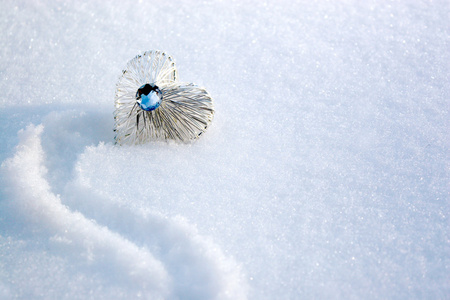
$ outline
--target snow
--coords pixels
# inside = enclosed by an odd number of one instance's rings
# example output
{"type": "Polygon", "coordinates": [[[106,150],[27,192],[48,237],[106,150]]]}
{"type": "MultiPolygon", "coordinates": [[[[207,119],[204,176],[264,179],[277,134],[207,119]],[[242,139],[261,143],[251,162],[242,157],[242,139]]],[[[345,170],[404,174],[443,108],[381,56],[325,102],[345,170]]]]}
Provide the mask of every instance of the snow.
{"type": "Polygon", "coordinates": [[[133,299],[446,299],[450,296],[449,148],[450,50],[449,1],[315,1],[263,1],[161,2],[129,1],[101,2],[1,1],[0,20],[0,135],[0,299],[133,299]],[[204,85],[215,101],[216,115],[209,130],[196,143],[154,142],[139,146],[114,146],[112,135],[115,85],[128,61],[141,52],[154,49],[165,50],[175,58],[181,81],[204,85]]]}

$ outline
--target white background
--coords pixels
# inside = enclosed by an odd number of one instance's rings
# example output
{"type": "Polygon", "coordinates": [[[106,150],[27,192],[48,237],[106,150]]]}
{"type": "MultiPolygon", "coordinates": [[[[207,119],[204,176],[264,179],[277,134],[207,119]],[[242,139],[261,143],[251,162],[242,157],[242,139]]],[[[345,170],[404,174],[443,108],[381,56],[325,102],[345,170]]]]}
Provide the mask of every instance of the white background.
{"type": "Polygon", "coordinates": [[[0,160],[2,164],[0,182],[0,298],[107,299],[115,298],[184,299],[443,299],[450,296],[450,259],[449,184],[450,10],[448,1],[216,1],[212,2],[120,1],[63,2],[59,1],[1,1],[0,6],[0,160]],[[181,81],[204,85],[215,100],[216,115],[209,130],[199,141],[189,144],[154,142],[139,146],[114,146],[112,133],[115,84],[127,62],[142,51],[160,49],[175,57],[181,81]]]}

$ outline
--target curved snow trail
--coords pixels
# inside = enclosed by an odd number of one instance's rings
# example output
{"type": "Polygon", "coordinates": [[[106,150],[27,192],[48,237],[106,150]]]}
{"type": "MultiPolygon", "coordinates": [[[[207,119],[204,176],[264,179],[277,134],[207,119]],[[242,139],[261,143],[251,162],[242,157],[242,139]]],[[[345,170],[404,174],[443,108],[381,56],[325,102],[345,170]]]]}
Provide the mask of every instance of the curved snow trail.
{"type": "Polygon", "coordinates": [[[51,192],[49,184],[44,178],[47,169],[43,166],[44,156],[40,139],[43,129],[43,125],[35,126],[31,125],[19,132],[19,143],[15,155],[2,164],[2,169],[7,172],[5,178],[10,196],[10,206],[33,226],[44,230],[50,237],[50,241],[58,241],[67,247],[66,253],[75,260],[80,260],[93,269],[108,269],[109,277],[113,284],[132,286],[136,291],[155,299],[164,299],[168,297],[170,292],[170,278],[161,262],[155,259],[147,249],[137,246],[118,234],[86,218],[80,213],[70,211],[68,207],[62,205],[59,197],[51,192]]]}
{"type": "Polygon", "coordinates": [[[103,224],[136,242],[144,243],[164,264],[174,283],[173,292],[175,298],[184,299],[245,299],[248,292],[248,285],[242,273],[241,268],[232,258],[225,256],[221,249],[214,244],[212,240],[200,235],[195,227],[191,225],[182,217],[169,218],[156,213],[145,213],[120,204],[112,202],[107,198],[96,193],[79,180],[75,180],[66,190],[66,195],[75,194],[76,201],[69,199],[71,204],[90,218],[94,218],[103,224]],[[91,206],[102,207],[101,211],[89,209],[84,201],[88,201],[91,206]]]}
{"type": "MultiPolygon", "coordinates": [[[[19,144],[13,157],[5,161],[2,165],[8,187],[10,205],[24,221],[43,233],[44,237],[48,239],[50,250],[58,252],[60,256],[67,257],[77,266],[99,275],[114,285],[122,286],[132,294],[154,299],[247,299],[248,286],[238,263],[228,257],[210,240],[200,235],[195,227],[191,225],[182,217],[169,218],[156,213],[146,213],[141,210],[127,206],[99,194],[77,174],[74,180],[66,185],[63,195],[63,204],[59,195],[52,193],[52,187],[46,179],[45,154],[41,144],[41,136],[44,130],[44,125],[35,126],[31,125],[19,133],[19,144]]],[[[121,151],[101,144],[96,147],[88,147],[88,151],[97,151],[101,153],[106,150],[121,151]]],[[[58,125],[56,121],[48,130],[58,125]]]]}

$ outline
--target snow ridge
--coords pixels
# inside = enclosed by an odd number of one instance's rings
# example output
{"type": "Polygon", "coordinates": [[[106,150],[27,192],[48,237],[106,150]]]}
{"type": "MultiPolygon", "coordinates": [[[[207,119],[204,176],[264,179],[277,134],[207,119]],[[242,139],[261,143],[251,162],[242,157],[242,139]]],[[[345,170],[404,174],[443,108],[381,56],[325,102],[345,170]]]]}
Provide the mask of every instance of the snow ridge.
{"type": "Polygon", "coordinates": [[[172,219],[156,214],[143,213],[115,204],[104,197],[95,194],[88,186],[77,180],[68,185],[66,195],[72,195],[71,203],[78,203],[78,211],[74,211],[62,203],[60,195],[52,193],[50,185],[46,179],[45,154],[41,145],[41,135],[45,129],[43,125],[29,125],[26,129],[19,132],[19,144],[13,157],[3,162],[2,167],[10,200],[8,204],[36,232],[47,239],[50,252],[63,253],[78,264],[74,267],[89,273],[99,275],[111,285],[126,287],[130,296],[140,295],[153,299],[177,299],[181,298],[204,299],[245,299],[248,291],[239,267],[233,259],[225,257],[221,250],[211,241],[199,235],[196,229],[180,216],[172,219]],[[97,211],[91,215],[97,219],[87,218],[84,213],[88,214],[93,207],[97,211]],[[83,199],[92,207],[83,212],[83,199]],[[133,242],[137,239],[140,243],[133,242]]]}

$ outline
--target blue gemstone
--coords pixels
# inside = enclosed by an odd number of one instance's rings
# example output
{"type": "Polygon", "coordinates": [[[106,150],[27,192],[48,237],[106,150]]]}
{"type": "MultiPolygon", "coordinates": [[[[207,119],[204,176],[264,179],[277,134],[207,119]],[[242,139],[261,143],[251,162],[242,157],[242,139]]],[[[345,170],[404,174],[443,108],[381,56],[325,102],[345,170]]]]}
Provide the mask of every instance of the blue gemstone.
{"type": "Polygon", "coordinates": [[[154,110],[160,106],[162,98],[162,94],[158,87],[155,85],[145,84],[139,88],[136,94],[136,98],[137,102],[142,110],[149,111],[150,111],[154,110]]]}
{"type": "Polygon", "coordinates": [[[147,95],[141,95],[141,101],[140,105],[141,109],[142,109],[146,111],[150,111],[155,109],[158,108],[161,102],[161,100],[157,92],[152,91],[147,95]]]}

